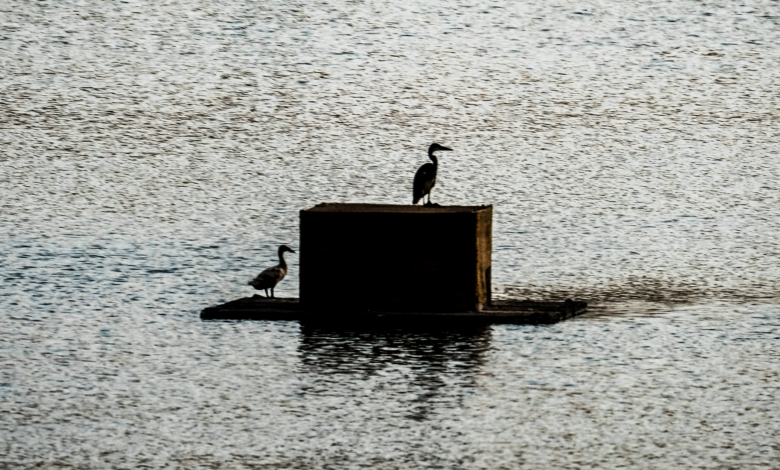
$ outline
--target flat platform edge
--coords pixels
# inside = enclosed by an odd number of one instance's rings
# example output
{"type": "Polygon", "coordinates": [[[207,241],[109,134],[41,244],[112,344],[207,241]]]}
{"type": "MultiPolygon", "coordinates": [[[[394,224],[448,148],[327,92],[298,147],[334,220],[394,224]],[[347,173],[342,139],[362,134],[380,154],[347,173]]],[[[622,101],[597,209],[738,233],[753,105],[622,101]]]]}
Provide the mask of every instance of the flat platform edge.
{"type": "Polygon", "coordinates": [[[472,214],[484,211],[492,211],[493,205],[465,206],[460,205],[444,206],[431,206],[400,204],[360,203],[327,203],[320,203],[312,207],[300,210],[300,213],[315,214],[416,214],[472,214]]]}
{"type": "Polygon", "coordinates": [[[416,324],[421,323],[461,322],[501,324],[553,324],[583,314],[587,311],[587,303],[578,301],[556,302],[521,301],[517,300],[499,301],[479,312],[444,312],[440,313],[420,312],[356,312],[308,311],[299,309],[298,299],[266,299],[262,297],[247,297],[203,309],[200,315],[201,320],[248,320],[330,322],[369,322],[373,321],[416,324]]]}

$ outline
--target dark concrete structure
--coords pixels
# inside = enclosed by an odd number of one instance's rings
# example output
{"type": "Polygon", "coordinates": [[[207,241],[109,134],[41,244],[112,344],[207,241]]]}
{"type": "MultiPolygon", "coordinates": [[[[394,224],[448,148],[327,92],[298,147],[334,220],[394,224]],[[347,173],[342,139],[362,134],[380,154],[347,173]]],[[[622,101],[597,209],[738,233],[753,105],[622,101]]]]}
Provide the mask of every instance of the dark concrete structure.
{"type": "Polygon", "coordinates": [[[466,206],[424,207],[409,205],[360,204],[321,204],[300,212],[300,308],[309,311],[392,312],[434,313],[439,312],[479,312],[491,303],[492,206],[466,206]]]}
{"type": "Polygon", "coordinates": [[[553,323],[585,313],[588,304],[579,301],[547,302],[511,300],[491,302],[492,206],[423,207],[406,205],[351,204],[322,204],[300,212],[300,299],[270,299],[257,295],[206,308],[200,313],[203,320],[230,320],[239,319],[296,321],[341,326],[367,325],[446,328],[455,324],[489,324],[494,323],[539,324],[553,323]]]}

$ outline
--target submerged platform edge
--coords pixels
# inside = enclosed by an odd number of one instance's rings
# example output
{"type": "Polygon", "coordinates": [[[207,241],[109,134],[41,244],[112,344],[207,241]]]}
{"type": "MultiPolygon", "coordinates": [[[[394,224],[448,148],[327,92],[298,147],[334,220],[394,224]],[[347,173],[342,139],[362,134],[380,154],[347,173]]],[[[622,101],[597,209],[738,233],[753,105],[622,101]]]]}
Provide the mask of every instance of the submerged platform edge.
{"type": "Polygon", "coordinates": [[[313,311],[301,309],[297,299],[283,298],[270,299],[259,296],[238,299],[204,309],[199,316],[203,320],[265,320],[288,321],[341,322],[357,322],[388,321],[413,324],[457,321],[462,322],[524,324],[551,324],[583,314],[587,309],[587,303],[582,301],[548,302],[521,300],[506,300],[496,301],[479,312],[444,312],[440,313],[418,312],[357,312],[346,309],[338,311],[313,311]]]}

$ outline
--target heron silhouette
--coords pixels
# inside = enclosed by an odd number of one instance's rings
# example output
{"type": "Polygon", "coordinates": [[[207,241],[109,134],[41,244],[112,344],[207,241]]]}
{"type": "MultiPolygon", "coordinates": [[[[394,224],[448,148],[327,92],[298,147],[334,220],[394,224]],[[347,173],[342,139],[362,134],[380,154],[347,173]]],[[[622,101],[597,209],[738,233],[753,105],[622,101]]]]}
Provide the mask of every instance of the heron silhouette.
{"type": "Polygon", "coordinates": [[[433,143],[428,150],[428,155],[433,163],[427,163],[421,166],[417,171],[414,177],[413,184],[413,204],[416,204],[428,194],[428,202],[423,204],[426,206],[432,206],[430,193],[436,182],[438,166],[438,160],[434,153],[436,151],[451,151],[452,149],[443,146],[437,143],[433,143]]]}

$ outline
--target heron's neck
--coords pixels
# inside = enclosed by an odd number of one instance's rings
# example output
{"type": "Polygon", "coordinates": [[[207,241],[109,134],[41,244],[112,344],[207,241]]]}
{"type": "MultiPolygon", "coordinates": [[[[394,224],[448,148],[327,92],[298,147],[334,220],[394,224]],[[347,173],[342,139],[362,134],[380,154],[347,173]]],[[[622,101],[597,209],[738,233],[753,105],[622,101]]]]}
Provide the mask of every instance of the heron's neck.
{"type": "Polygon", "coordinates": [[[433,161],[434,165],[434,166],[438,166],[438,161],[436,156],[431,152],[429,152],[429,158],[433,161]]]}

